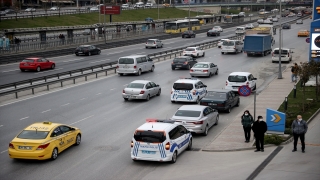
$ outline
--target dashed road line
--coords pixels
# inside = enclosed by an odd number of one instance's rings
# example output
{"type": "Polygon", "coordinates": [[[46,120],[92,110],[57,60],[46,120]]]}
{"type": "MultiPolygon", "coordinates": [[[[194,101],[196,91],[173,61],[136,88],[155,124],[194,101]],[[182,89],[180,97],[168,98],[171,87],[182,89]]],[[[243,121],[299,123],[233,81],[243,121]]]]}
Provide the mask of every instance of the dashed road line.
{"type": "Polygon", "coordinates": [[[109,89],[111,90],[115,90],[117,88],[112,88],[114,89],[109,89]]]}
{"type": "Polygon", "coordinates": [[[83,99],[79,99],[81,100],[85,100],[87,98],[81,98],[83,99]]]}
{"type": "Polygon", "coordinates": [[[1,151],[0,154],[7,152],[9,150],[3,150],[5,151],[1,151]]]}
{"type": "Polygon", "coordinates": [[[62,105],[60,106],[66,106],[70,104],[71,103],[67,103],[62,105]]]}
{"type": "Polygon", "coordinates": [[[0,127],[3,127],[3,125],[0,125],[0,127]]]}
{"type": "Polygon", "coordinates": [[[25,117],[23,118],[19,119],[22,120],[29,118],[30,117],[25,117]]]}
{"type": "Polygon", "coordinates": [[[99,95],[103,93],[98,93],[95,95],[99,95]]]}
{"type": "Polygon", "coordinates": [[[109,59],[104,59],[106,60],[102,60],[90,62],[91,63],[98,63],[104,61],[111,60],[109,59]]]}
{"type": "Polygon", "coordinates": [[[126,84],[122,86],[127,86],[129,84],[126,84]]]}
{"type": "Polygon", "coordinates": [[[14,69],[12,70],[2,71],[2,73],[10,72],[15,71],[21,70],[19,69],[14,69]]]}
{"type": "Polygon", "coordinates": [[[51,109],[47,109],[49,110],[46,110],[40,113],[45,113],[46,112],[51,111],[51,109]]]}
{"type": "Polygon", "coordinates": [[[46,71],[38,72],[33,74],[40,74],[49,72],[54,71],[60,70],[64,68],[57,68],[59,69],[54,69],[46,71]]]}
{"type": "Polygon", "coordinates": [[[72,125],[80,122],[90,118],[94,116],[95,115],[91,115],[91,116],[84,118],[78,121],[74,122],[68,125],[72,125]]]}
{"type": "Polygon", "coordinates": [[[61,61],[64,62],[69,62],[85,59],[83,58],[79,58],[77,59],[73,59],[65,61],[61,61]]]}

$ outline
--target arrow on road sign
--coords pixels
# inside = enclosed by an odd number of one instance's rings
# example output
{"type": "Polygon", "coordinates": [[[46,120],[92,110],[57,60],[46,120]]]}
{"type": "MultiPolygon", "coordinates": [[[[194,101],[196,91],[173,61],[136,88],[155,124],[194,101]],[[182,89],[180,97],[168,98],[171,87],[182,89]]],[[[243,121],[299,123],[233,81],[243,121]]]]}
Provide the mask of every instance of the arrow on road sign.
{"type": "Polygon", "coordinates": [[[275,115],[271,115],[272,119],[271,121],[276,122],[274,123],[278,123],[281,119],[281,117],[277,114],[273,114],[275,115]]]}

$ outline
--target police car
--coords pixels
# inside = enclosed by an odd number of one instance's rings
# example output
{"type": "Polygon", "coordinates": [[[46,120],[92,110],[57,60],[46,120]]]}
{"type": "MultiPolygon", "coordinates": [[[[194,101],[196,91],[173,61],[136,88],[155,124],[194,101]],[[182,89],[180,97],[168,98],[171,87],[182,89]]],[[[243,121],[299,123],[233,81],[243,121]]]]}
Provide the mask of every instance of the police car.
{"type": "Polygon", "coordinates": [[[180,79],[176,81],[173,85],[171,93],[171,101],[172,103],[177,102],[194,102],[199,103],[201,99],[205,96],[207,91],[206,88],[207,86],[200,81],[199,79],[195,78],[180,78],[180,79]]]}
{"type": "Polygon", "coordinates": [[[138,160],[155,161],[163,162],[168,161],[175,163],[177,159],[177,156],[185,150],[190,150],[192,147],[192,136],[191,132],[184,127],[182,123],[178,123],[172,120],[147,119],[146,123],[137,128],[132,139],[131,144],[131,159],[134,161],[138,160]]]}

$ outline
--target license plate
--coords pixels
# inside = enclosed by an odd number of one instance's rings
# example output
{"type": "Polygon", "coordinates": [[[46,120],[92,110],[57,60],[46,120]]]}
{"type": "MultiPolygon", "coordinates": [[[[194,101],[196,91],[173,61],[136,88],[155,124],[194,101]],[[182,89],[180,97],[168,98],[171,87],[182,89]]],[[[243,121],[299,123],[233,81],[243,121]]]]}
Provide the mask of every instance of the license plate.
{"type": "Polygon", "coordinates": [[[130,68],[128,66],[124,66],[123,68],[128,68],[126,69],[130,68]]]}
{"type": "Polygon", "coordinates": [[[175,66],[178,67],[182,67],[179,65],[175,66]]]}
{"type": "Polygon", "coordinates": [[[24,64],[24,66],[28,66],[28,64],[24,64]]]}
{"type": "Polygon", "coordinates": [[[18,146],[19,149],[30,150],[33,148],[30,146],[18,146]]]}
{"type": "Polygon", "coordinates": [[[233,89],[238,89],[240,87],[233,87],[233,89]]]}
{"type": "Polygon", "coordinates": [[[218,104],[212,103],[208,103],[208,105],[216,105],[218,104]]]}
{"type": "Polygon", "coordinates": [[[130,96],[130,98],[135,99],[137,97],[133,96],[130,96]]]}
{"type": "Polygon", "coordinates": [[[150,151],[142,150],[142,154],[156,154],[156,151],[150,151]]]}

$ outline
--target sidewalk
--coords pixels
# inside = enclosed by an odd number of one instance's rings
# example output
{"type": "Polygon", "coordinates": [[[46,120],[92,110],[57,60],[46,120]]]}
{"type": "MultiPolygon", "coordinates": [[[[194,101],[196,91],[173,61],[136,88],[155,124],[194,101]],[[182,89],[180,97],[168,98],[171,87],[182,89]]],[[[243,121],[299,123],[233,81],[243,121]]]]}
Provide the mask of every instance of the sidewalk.
{"type": "MultiPolygon", "coordinates": [[[[290,82],[291,73],[290,68],[287,68],[282,74],[283,79],[275,79],[270,83],[266,89],[262,91],[259,95],[256,96],[256,117],[261,114],[266,120],[266,108],[270,108],[276,111],[283,102],[285,97],[289,94],[293,87],[294,83],[290,82]]],[[[213,151],[217,152],[222,151],[235,151],[249,149],[254,149],[253,144],[254,143],[253,138],[253,133],[251,133],[251,138],[250,143],[244,143],[245,140],[243,128],[241,124],[241,117],[243,113],[241,111],[235,118],[232,123],[223,130],[220,135],[204,148],[201,150],[206,151],[213,151]]],[[[254,105],[253,101],[249,106],[244,109],[248,109],[253,116],[254,105]]]]}

